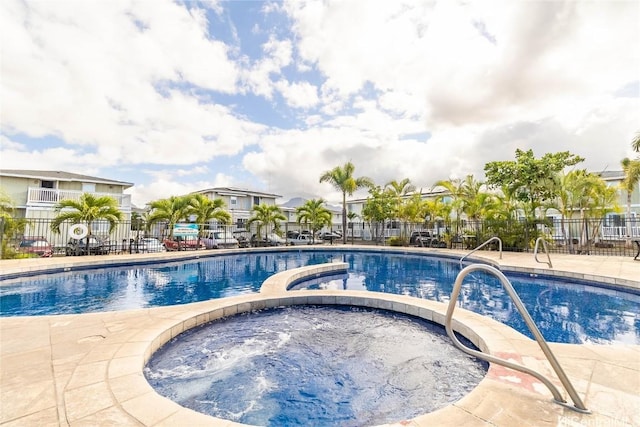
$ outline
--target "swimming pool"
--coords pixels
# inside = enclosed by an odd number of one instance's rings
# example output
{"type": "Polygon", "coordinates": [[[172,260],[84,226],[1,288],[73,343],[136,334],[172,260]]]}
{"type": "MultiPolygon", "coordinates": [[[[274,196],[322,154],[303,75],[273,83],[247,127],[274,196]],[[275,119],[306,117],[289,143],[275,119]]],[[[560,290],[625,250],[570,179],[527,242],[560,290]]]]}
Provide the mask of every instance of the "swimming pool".
{"type": "MultiPolygon", "coordinates": [[[[414,296],[447,303],[459,266],[456,260],[429,256],[377,251],[303,250],[290,250],[278,252],[255,252],[232,255],[222,255],[181,262],[80,271],[6,280],[0,283],[0,309],[3,316],[20,316],[120,310],[187,303],[256,292],[266,278],[277,272],[306,265],[342,260],[349,264],[349,275],[314,286],[361,289],[414,296]]],[[[508,275],[546,339],[553,342],[576,343],[615,343],[640,344],[640,295],[587,285],[583,283],[508,275]]],[[[464,283],[461,299],[461,307],[492,317],[528,335],[528,329],[494,277],[481,273],[472,273],[464,283]]]]}

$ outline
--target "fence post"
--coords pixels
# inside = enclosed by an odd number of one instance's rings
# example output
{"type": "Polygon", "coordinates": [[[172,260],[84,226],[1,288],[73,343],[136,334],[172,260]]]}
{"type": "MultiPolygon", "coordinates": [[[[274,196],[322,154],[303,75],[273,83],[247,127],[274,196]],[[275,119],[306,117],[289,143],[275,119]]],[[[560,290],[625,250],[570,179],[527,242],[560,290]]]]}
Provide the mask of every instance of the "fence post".
{"type": "Polygon", "coordinates": [[[1,217],[0,218],[0,259],[4,258],[3,257],[4,239],[4,237],[5,219],[1,217]]]}

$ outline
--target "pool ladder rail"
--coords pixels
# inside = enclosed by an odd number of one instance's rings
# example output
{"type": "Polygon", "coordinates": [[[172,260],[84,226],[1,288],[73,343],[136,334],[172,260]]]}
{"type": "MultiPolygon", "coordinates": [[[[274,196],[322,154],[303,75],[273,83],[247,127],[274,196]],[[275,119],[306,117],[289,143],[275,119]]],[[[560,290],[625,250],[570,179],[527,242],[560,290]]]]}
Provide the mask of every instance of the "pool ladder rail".
{"type": "Polygon", "coordinates": [[[464,268],[458,275],[454,284],[446,314],[445,327],[447,334],[458,349],[477,358],[528,374],[540,380],[549,390],[552,394],[555,402],[575,411],[586,414],[592,413],[585,406],[578,394],[542,335],[510,282],[502,272],[493,266],[482,264],[473,264],[464,268]],[[524,366],[493,356],[472,349],[462,344],[455,335],[451,325],[453,315],[464,278],[470,273],[479,270],[491,273],[497,277],[524,319],[529,329],[534,336],[545,356],[575,405],[568,404],[561,394],[548,378],[537,372],[524,366]]]}
{"type": "Polygon", "coordinates": [[[459,263],[460,263],[460,267],[461,269],[463,264],[463,260],[472,254],[477,251],[494,241],[497,241],[499,245],[499,259],[502,259],[502,241],[499,237],[495,236],[490,238],[480,245],[475,248],[465,255],[461,257],[459,263]]]}
{"type": "Polygon", "coordinates": [[[548,248],[548,244],[546,240],[542,237],[538,237],[536,240],[534,250],[534,258],[536,262],[541,263],[545,263],[545,261],[540,261],[538,258],[538,251],[540,242],[542,242],[542,246],[547,256],[547,260],[546,263],[548,264],[549,268],[553,268],[548,248]]]}

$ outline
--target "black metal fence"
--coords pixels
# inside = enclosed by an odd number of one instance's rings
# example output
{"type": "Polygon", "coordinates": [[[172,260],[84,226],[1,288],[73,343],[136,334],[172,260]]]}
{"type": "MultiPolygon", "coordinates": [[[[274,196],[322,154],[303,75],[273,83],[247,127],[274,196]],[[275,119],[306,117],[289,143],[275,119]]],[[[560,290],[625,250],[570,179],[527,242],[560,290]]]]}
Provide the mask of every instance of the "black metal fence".
{"type": "MultiPolygon", "coordinates": [[[[637,252],[636,241],[640,242],[640,220],[635,218],[628,220],[603,218],[599,219],[578,219],[562,220],[556,219],[509,221],[441,221],[415,224],[393,221],[381,223],[350,222],[346,233],[347,243],[407,246],[409,245],[459,249],[473,249],[496,235],[502,240],[504,251],[532,252],[536,241],[540,237],[545,239],[551,252],[573,254],[623,256],[634,256],[637,252]],[[410,241],[411,234],[418,231],[427,232],[431,238],[417,241],[410,241]]],[[[26,237],[41,236],[49,242],[55,255],[64,255],[76,236],[72,236],[72,223],[63,223],[58,231],[51,228],[52,219],[11,219],[12,226],[7,228],[7,222],[0,219],[0,235],[3,258],[15,257],[19,252],[20,243],[26,237]]],[[[167,223],[157,223],[149,227],[139,222],[122,221],[111,230],[107,221],[97,221],[91,224],[90,234],[102,243],[105,253],[125,253],[145,251],[138,243],[144,238],[155,238],[161,242],[170,235],[167,223]]],[[[218,230],[225,237],[234,237],[242,242],[241,246],[263,246],[271,244],[265,237],[276,233],[284,238],[307,228],[298,224],[284,223],[276,230],[263,226],[259,234],[255,224],[250,229],[238,229],[234,226],[221,226],[209,224],[199,226],[199,230],[218,230]],[[262,239],[255,239],[258,234],[262,239]]],[[[339,238],[330,242],[338,244],[339,238]]],[[[493,244],[487,248],[495,249],[493,244]]],[[[338,232],[340,227],[334,227],[338,232]]]]}
{"type": "MultiPolygon", "coordinates": [[[[399,245],[411,244],[411,235],[420,231],[429,233],[430,238],[419,240],[417,245],[431,244],[435,247],[444,247],[462,249],[474,249],[493,237],[499,237],[503,242],[503,251],[532,252],[538,237],[547,241],[550,252],[559,253],[593,255],[632,256],[636,255],[640,243],[640,219],[634,218],[626,221],[617,217],[594,219],[556,219],[485,221],[464,220],[447,222],[443,221],[416,224],[391,221],[385,223],[372,224],[368,231],[364,224],[356,224],[352,226],[356,234],[370,235],[370,240],[399,245]]],[[[487,246],[492,249],[497,248],[497,243],[487,246]]]]}

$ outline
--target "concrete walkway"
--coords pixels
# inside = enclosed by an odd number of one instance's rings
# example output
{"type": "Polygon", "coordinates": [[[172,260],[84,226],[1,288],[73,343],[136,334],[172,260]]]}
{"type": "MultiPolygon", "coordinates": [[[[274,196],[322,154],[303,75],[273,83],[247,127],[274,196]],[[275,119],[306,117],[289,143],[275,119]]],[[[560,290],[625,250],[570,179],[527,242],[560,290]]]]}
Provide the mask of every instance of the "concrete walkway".
{"type": "MultiPolygon", "coordinates": [[[[269,280],[271,285],[259,294],[167,307],[95,314],[0,318],[0,426],[230,426],[238,424],[205,416],[184,408],[160,396],[148,385],[142,373],[145,361],[163,344],[186,329],[220,317],[272,306],[299,304],[352,304],[396,310],[442,323],[446,309],[444,304],[402,296],[356,291],[285,291],[283,287],[299,272],[284,272],[269,280]]],[[[640,426],[640,345],[585,345],[551,344],[552,349],[592,415],[584,415],[553,403],[549,392],[534,378],[494,365],[479,386],[463,399],[443,409],[396,424],[418,426],[515,426],[640,426]]],[[[487,353],[516,361],[550,376],[559,385],[536,343],[508,327],[492,320],[463,310],[457,310],[455,328],[487,353]]],[[[611,284],[640,289],[640,262],[616,257],[553,255],[553,274],[586,279],[598,279],[611,284]]],[[[175,258],[185,255],[172,253],[30,260],[0,261],[1,274],[42,269],[72,269],[81,264],[104,265],[137,259],[175,258]]],[[[479,252],[477,256],[500,265],[505,270],[515,270],[531,274],[551,273],[546,264],[536,264],[531,254],[504,253],[501,260],[497,252],[479,252]]],[[[421,252],[439,252],[431,249],[409,249],[421,252]]],[[[455,252],[440,251],[449,256],[455,252]]]]}

